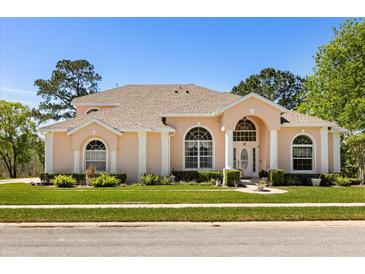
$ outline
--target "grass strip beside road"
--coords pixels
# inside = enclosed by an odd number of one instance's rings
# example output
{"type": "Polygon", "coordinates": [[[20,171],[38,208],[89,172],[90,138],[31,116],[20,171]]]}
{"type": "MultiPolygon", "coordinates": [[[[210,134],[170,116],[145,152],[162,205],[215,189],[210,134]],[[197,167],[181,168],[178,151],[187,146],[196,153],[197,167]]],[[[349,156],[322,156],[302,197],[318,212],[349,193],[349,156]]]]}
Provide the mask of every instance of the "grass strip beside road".
{"type": "Polygon", "coordinates": [[[336,220],[365,220],[365,207],[327,207],[319,208],[315,207],[295,208],[263,208],[203,208],[159,209],[142,209],[138,208],[134,209],[102,209],[98,208],[94,209],[0,209],[0,222],[6,223],[9,222],[110,222],[114,221],[127,222],[152,222],[175,221],[210,222],[251,221],[293,221],[336,220]]]}

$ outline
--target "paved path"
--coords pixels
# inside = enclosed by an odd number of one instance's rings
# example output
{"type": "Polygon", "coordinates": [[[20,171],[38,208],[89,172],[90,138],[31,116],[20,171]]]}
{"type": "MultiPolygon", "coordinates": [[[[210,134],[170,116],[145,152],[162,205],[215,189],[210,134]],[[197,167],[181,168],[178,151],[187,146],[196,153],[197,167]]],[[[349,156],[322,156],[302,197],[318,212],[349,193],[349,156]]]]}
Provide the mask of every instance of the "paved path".
{"type": "Polygon", "coordinates": [[[44,228],[35,227],[21,228],[10,226],[0,228],[0,256],[365,256],[365,222],[342,222],[259,222],[237,223],[120,223],[100,224],[94,223],[73,227],[72,222],[66,227],[53,228],[48,224],[42,224],[44,228]]]}
{"type": "Polygon", "coordinates": [[[215,204],[87,204],[59,205],[0,205],[0,209],[19,209],[23,208],[36,209],[69,208],[225,208],[240,207],[245,208],[268,207],[357,207],[361,206],[365,207],[365,203],[217,203],[215,204]]]}
{"type": "Polygon", "coordinates": [[[40,179],[36,177],[33,178],[24,178],[8,179],[0,180],[0,184],[19,183],[27,183],[36,182],[40,182],[40,179]]]}

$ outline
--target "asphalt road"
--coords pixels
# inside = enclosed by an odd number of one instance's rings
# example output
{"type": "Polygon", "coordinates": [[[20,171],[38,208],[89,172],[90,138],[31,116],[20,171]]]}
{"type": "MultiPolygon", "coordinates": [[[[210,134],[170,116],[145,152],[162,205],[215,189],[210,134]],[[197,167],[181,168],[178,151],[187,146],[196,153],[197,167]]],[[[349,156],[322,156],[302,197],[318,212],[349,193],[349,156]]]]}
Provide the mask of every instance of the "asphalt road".
{"type": "Polygon", "coordinates": [[[332,223],[320,222],[294,222],[290,223],[224,223],[220,224],[202,223],[195,223],[135,225],[116,227],[72,227],[50,228],[24,228],[6,227],[0,229],[0,256],[365,256],[365,223],[347,222],[332,223]]]}

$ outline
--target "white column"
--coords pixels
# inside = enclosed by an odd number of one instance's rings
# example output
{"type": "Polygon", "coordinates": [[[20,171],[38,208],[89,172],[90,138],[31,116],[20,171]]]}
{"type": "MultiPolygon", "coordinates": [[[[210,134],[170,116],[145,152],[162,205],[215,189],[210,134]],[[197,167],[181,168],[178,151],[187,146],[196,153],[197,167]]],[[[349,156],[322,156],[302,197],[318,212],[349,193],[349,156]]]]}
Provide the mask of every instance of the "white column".
{"type": "Polygon", "coordinates": [[[226,130],[225,135],[225,169],[233,169],[233,130],[226,130]]]}
{"type": "Polygon", "coordinates": [[[320,129],[321,145],[321,173],[328,173],[328,127],[323,127],[320,129]]]}
{"type": "Polygon", "coordinates": [[[112,152],[111,150],[110,161],[111,161],[110,170],[111,173],[116,173],[117,171],[117,151],[113,150],[112,152]]]}
{"type": "Polygon", "coordinates": [[[147,136],[146,132],[141,132],[143,131],[139,132],[138,133],[138,176],[139,180],[142,174],[146,173],[146,167],[147,149],[147,136]]]}
{"type": "Polygon", "coordinates": [[[54,136],[53,132],[47,132],[45,136],[45,172],[48,173],[53,173],[53,144],[54,136]]]}
{"type": "Polygon", "coordinates": [[[339,132],[333,132],[332,137],[333,135],[333,172],[336,173],[337,173],[341,172],[341,159],[340,157],[341,153],[340,134],[339,132]]]}
{"type": "Polygon", "coordinates": [[[169,174],[169,133],[167,132],[161,132],[161,176],[168,176],[169,174]]]}
{"type": "Polygon", "coordinates": [[[276,130],[270,130],[270,169],[277,169],[278,167],[278,131],[276,130]]]}
{"type": "Polygon", "coordinates": [[[80,173],[80,150],[75,150],[74,153],[74,173],[80,173]]]}

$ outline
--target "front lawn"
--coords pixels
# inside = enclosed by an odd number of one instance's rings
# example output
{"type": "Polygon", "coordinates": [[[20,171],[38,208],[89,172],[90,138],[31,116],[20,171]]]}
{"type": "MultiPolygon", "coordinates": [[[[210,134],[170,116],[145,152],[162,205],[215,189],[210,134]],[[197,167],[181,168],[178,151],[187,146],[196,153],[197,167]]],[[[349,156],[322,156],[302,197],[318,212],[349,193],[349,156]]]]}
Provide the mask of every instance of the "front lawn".
{"type": "Polygon", "coordinates": [[[145,186],[135,185],[123,187],[123,186],[112,188],[60,188],[32,186],[28,184],[5,184],[0,186],[0,204],[4,205],[47,204],[100,204],[107,203],[111,204],[116,203],[181,203],[309,203],[350,202],[365,202],[365,188],[361,187],[344,187],[340,188],[332,187],[302,187],[298,186],[282,187],[280,188],[288,190],[288,193],[270,195],[252,194],[237,192],[230,188],[221,188],[213,186],[189,185],[155,186],[145,186]]]}
{"type": "Polygon", "coordinates": [[[289,221],[320,220],[365,220],[365,207],[326,207],[320,208],[316,207],[296,208],[263,208],[192,208],[170,209],[166,208],[160,209],[149,208],[118,209],[102,209],[98,208],[92,209],[0,209],[0,222],[108,222],[112,221],[133,222],[141,222],[154,221],[158,222],[169,221],[204,221],[208,222],[239,221],[289,221]]]}

